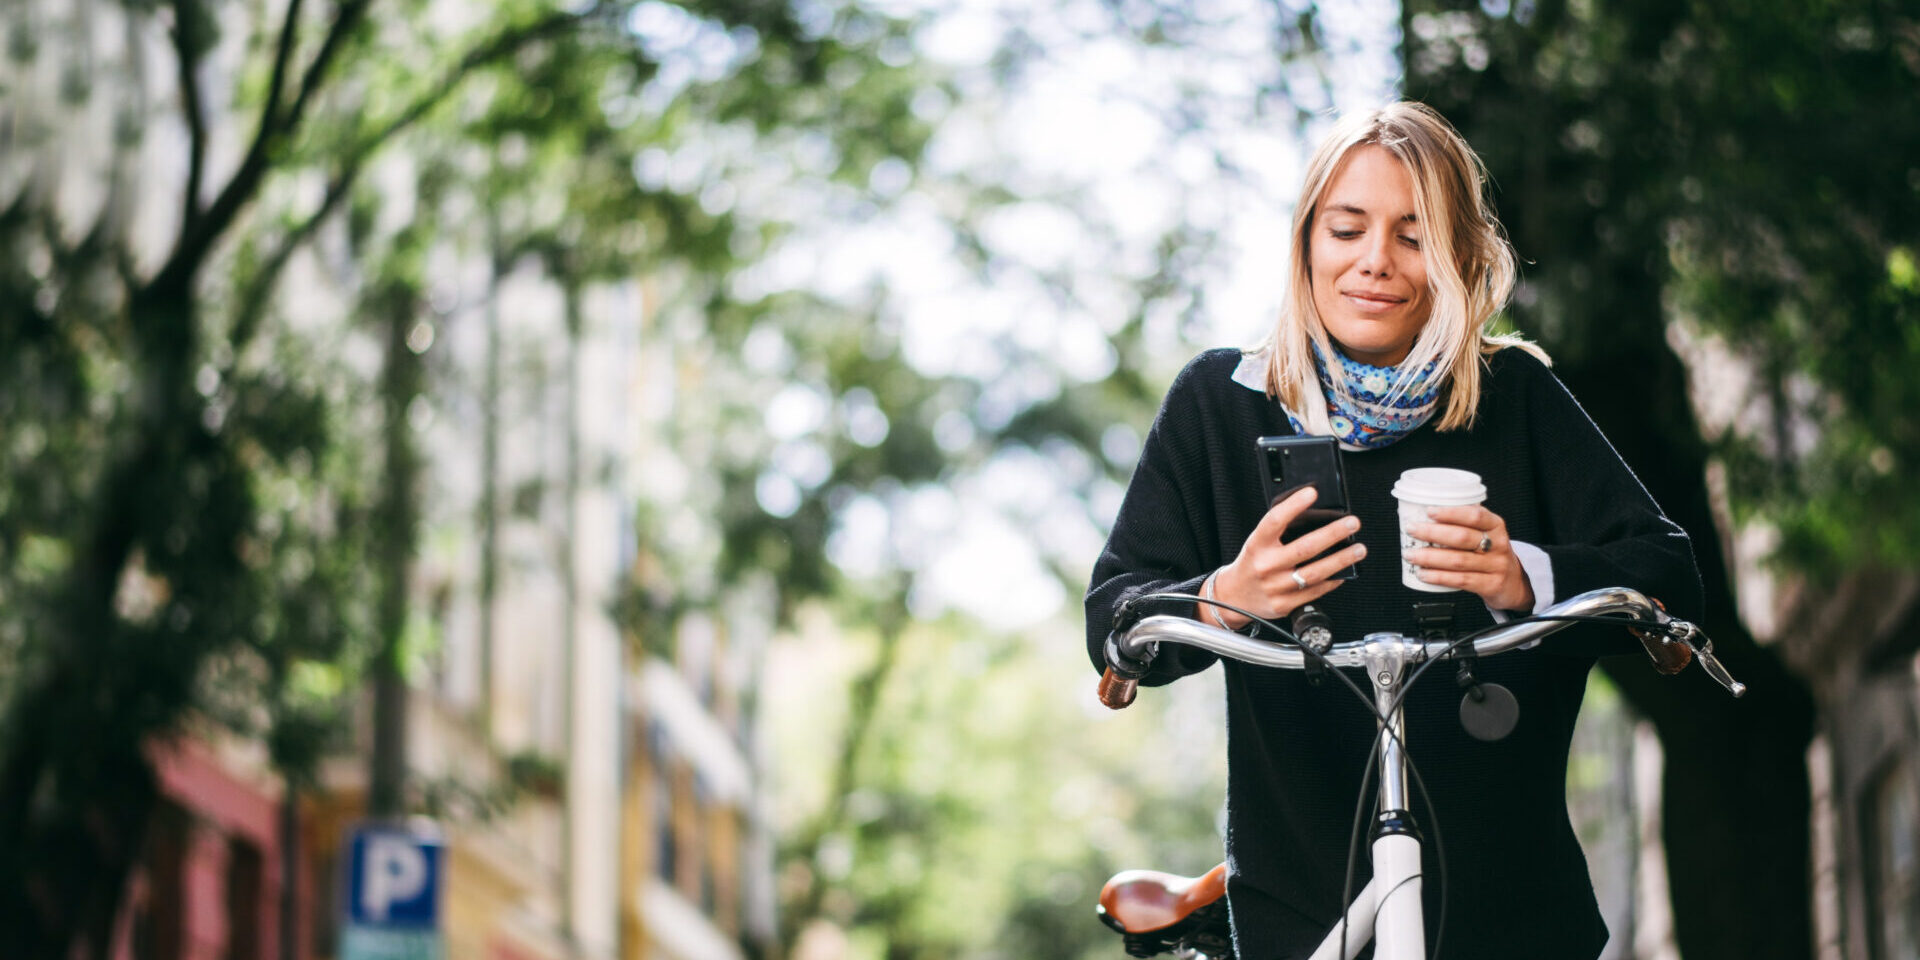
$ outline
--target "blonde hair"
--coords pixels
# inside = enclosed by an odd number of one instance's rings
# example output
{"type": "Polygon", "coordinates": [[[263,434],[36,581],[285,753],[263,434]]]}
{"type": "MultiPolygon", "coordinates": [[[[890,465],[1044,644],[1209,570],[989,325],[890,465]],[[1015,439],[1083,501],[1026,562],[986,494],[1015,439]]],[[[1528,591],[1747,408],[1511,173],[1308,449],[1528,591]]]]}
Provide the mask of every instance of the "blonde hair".
{"type": "MultiPolygon", "coordinates": [[[[1544,351],[1517,334],[1493,334],[1491,324],[1511,293],[1516,276],[1516,256],[1487,198],[1485,165],[1455,129],[1430,106],[1404,100],[1343,121],[1324,139],[1310,160],[1293,221],[1289,290],[1275,327],[1259,348],[1268,354],[1267,392],[1296,412],[1306,408],[1307,391],[1321,389],[1310,348],[1315,345],[1331,359],[1333,346],[1314,303],[1309,254],[1316,211],[1332,178],[1357,148],[1369,145],[1384,148],[1404,165],[1412,180],[1415,215],[1421,228],[1431,311],[1407,358],[1399,365],[1402,375],[1392,393],[1402,393],[1416,373],[1432,362],[1451,387],[1444,410],[1437,417],[1437,430],[1470,427],[1479,401],[1483,357],[1514,345],[1550,363],[1544,351]]],[[[1344,392],[1344,383],[1334,377],[1334,389],[1344,392]]]]}

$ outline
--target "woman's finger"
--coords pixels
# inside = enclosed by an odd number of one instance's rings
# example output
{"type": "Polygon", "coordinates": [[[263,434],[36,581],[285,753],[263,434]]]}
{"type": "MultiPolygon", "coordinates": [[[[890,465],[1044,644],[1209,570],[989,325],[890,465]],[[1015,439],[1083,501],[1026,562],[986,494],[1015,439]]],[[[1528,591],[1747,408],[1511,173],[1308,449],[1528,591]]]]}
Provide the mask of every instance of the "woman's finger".
{"type": "Polygon", "coordinates": [[[1313,505],[1318,496],[1316,489],[1308,486],[1276,502],[1258,522],[1249,542],[1269,543],[1278,542],[1287,526],[1313,505]]]}
{"type": "Polygon", "coordinates": [[[1423,568],[1416,574],[1422,581],[1438,586],[1458,589],[1480,596],[1492,609],[1507,610],[1528,610],[1533,606],[1533,595],[1523,573],[1508,575],[1423,568]]]}
{"type": "Polygon", "coordinates": [[[1285,600],[1282,616],[1289,614],[1300,606],[1313,601],[1340,587],[1346,581],[1332,580],[1311,581],[1306,589],[1293,591],[1285,600]]]}
{"type": "MultiPolygon", "coordinates": [[[[1318,569],[1313,564],[1303,568],[1271,566],[1261,570],[1248,570],[1230,565],[1216,573],[1216,595],[1219,599],[1270,618],[1285,617],[1300,605],[1310,602],[1338,588],[1345,581],[1327,580],[1333,569],[1318,569]],[[1295,582],[1292,575],[1298,572],[1308,585],[1303,589],[1295,582]]],[[[1229,622],[1239,620],[1236,614],[1229,622]]]]}
{"type": "Polygon", "coordinates": [[[1475,571],[1453,570],[1430,566],[1419,566],[1415,576],[1422,581],[1437,586],[1451,587],[1482,596],[1498,587],[1497,579],[1494,574],[1475,571]]]}
{"type": "Polygon", "coordinates": [[[1407,530],[1408,535],[1433,546],[1453,550],[1479,553],[1478,547],[1483,537],[1489,541],[1489,551],[1498,550],[1505,542],[1504,537],[1493,532],[1448,524],[1427,523],[1408,525],[1407,530]]]}
{"type": "Polygon", "coordinates": [[[1433,522],[1408,525],[1407,534],[1435,546],[1484,554],[1498,553],[1508,549],[1509,542],[1504,521],[1500,516],[1479,505],[1430,508],[1428,514],[1433,522]]]}
{"type": "Polygon", "coordinates": [[[1404,554],[1406,561],[1416,567],[1427,569],[1482,573],[1495,573],[1505,565],[1505,555],[1493,553],[1483,554],[1465,550],[1431,547],[1408,549],[1404,554]]]}
{"type": "Polygon", "coordinates": [[[1286,545],[1289,562],[1296,566],[1321,554],[1355,534],[1360,528],[1360,521],[1356,516],[1341,517],[1301,535],[1286,545]]]}
{"type": "Polygon", "coordinates": [[[1428,507],[1427,512],[1428,517],[1435,522],[1480,530],[1492,530],[1496,528],[1504,528],[1504,522],[1499,516],[1481,505],[1466,505],[1464,506],[1450,506],[1428,507]]]}
{"type": "MultiPolygon", "coordinates": [[[[1363,559],[1366,555],[1366,549],[1363,544],[1355,543],[1318,560],[1297,568],[1300,575],[1311,586],[1326,581],[1330,577],[1363,559]]],[[[1336,584],[1344,581],[1330,581],[1336,584]]]]}

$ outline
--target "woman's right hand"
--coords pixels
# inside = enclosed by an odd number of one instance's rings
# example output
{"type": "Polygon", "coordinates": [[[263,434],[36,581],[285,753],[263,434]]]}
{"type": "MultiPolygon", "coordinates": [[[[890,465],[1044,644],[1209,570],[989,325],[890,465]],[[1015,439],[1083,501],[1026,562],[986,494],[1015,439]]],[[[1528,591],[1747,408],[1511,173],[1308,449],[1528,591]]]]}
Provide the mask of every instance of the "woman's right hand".
{"type": "MultiPolygon", "coordinates": [[[[1317,560],[1313,559],[1358,531],[1360,523],[1356,516],[1344,516],[1286,542],[1281,539],[1286,527],[1316,502],[1317,492],[1309,486],[1278,502],[1266,513],[1241,548],[1237,557],[1214,574],[1214,598],[1273,620],[1336,589],[1345,582],[1327,578],[1366,556],[1365,545],[1356,543],[1317,560]]],[[[1202,622],[1213,622],[1213,610],[1234,630],[1245,625],[1248,619],[1228,610],[1199,604],[1202,622]]]]}

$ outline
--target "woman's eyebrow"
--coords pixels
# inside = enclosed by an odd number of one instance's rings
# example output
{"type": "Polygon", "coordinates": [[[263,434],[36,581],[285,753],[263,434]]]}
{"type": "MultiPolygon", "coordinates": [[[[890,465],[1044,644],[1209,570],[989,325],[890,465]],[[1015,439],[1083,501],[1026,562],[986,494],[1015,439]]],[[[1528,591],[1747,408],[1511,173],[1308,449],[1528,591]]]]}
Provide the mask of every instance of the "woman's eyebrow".
{"type": "MultiPolygon", "coordinates": [[[[1362,216],[1368,215],[1366,210],[1352,204],[1341,203],[1327,205],[1328,212],[1339,212],[1362,216]]],[[[1411,212],[1401,217],[1401,222],[1408,223],[1414,223],[1418,221],[1417,215],[1411,212]]]]}

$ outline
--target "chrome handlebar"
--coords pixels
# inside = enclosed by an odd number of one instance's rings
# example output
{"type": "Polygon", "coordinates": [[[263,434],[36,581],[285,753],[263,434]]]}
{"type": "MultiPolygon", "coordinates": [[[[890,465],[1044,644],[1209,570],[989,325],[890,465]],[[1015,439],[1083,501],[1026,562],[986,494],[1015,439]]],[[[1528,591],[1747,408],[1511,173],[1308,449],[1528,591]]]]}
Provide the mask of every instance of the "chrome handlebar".
{"type": "MultiPolygon", "coordinates": [[[[1305,669],[1309,655],[1298,646],[1257,639],[1181,617],[1158,615],[1145,618],[1125,630],[1110,634],[1106,642],[1107,677],[1102,684],[1102,700],[1115,710],[1131,702],[1134,684],[1143,675],[1162,641],[1185,644],[1251,664],[1287,669],[1305,669]],[[1110,688],[1119,702],[1107,699],[1110,688]]],[[[1747,687],[1735,680],[1713,654],[1711,641],[1692,623],[1673,618],[1638,590],[1619,587],[1591,590],[1546,608],[1539,616],[1623,616],[1622,625],[1649,624],[1659,629],[1661,643],[1685,642],[1706,672],[1737,698],[1747,687]]],[[[1369,634],[1361,641],[1336,644],[1325,651],[1326,662],[1338,667],[1366,667],[1369,647],[1377,651],[1382,643],[1399,644],[1409,665],[1446,654],[1453,641],[1420,641],[1390,632],[1369,634]]],[[[1571,625],[1571,621],[1528,619],[1492,628],[1471,644],[1471,656],[1489,656],[1517,648],[1571,625]]]]}

